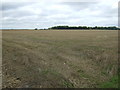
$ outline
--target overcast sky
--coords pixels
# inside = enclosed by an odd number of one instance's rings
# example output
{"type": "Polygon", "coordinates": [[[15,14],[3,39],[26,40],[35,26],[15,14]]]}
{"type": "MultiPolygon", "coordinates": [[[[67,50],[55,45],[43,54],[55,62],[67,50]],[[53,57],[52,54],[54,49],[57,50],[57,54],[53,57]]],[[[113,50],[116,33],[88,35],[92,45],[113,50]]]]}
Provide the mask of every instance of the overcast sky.
{"type": "Polygon", "coordinates": [[[118,1],[120,0],[17,0],[2,0],[2,7],[0,8],[0,12],[2,16],[2,18],[0,18],[0,24],[2,24],[2,27],[0,25],[0,28],[6,28],[12,29],[17,28],[46,28],[59,25],[81,26],[118,26],[118,1]]]}

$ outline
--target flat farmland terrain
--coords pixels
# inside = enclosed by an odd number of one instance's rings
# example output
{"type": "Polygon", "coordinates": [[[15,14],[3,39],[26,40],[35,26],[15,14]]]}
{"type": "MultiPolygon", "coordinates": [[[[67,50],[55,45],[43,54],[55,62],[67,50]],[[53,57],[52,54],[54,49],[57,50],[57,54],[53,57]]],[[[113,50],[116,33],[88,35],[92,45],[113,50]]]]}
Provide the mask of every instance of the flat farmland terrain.
{"type": "Polygon", "coordinates": [[[118,31],[110,30],[100,30],[102,31],[96,30],[83,30],[79,31],[75,30],[41,30],[28,30],[30,31],[24,30],[18,30],[14,31],[10,30],[4,30],[6,31],[2,31],[2,58],[3,80],[3,88],[10,87],[15,88],[19,87],[20,88],[92,88],[101,87],[99,88],[106,87],[118,87],[117,81],[118,79],[117,73],[118,67],[118,31]]]}

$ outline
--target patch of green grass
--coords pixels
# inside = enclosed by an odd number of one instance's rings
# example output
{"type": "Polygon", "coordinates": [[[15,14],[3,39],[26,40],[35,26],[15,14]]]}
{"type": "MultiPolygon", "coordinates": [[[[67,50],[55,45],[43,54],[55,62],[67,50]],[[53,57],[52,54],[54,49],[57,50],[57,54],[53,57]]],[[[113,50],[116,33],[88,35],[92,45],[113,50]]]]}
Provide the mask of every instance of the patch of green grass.
{"type": "Polygon", "coordinates": [[[113,76],[115,77],[112,77],[109,81],[105,82],[100,85],[100,88],[118,88],[118,76],[113,76]]]}
{"type": "Polygon", "coordinates": [[[44,75],[49,73],[49,70],[44,70],[40,73],[44,74],[44,75]]]}
{"type": "Polygon", "coordinates": [[[105,76],[106,75],[107,77],[108,73],[104,70],[100,72],[102,73],[101,74],[105,76]]]}
{"type": "Polygon", "coordinates": [[[83,70],[78,70],[77,72],[79,73],[80,77],[89,78],[90,78],[90,76],[86,74],[85,73],[83,70]]]}
{"type": "Polygon", "coordinates": [[[44,75],[51,74],[57,76],[60,74],[54,70],[48,69],[46,70],[44,70],[40,73],[44,75]]]}
{"type": "Polygon", "coordinates": [[[63,82],[63,86],[66,88],[74,88],[74,86],[71,82],[67,81],[64,80],[63,82]]]}

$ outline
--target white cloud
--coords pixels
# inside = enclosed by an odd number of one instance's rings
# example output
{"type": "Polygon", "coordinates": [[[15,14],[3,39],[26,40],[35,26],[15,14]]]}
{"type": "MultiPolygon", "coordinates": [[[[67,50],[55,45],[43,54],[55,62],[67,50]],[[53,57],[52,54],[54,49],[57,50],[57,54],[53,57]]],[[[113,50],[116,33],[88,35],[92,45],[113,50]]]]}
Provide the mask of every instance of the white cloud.
{"type": "Polygon", "coordinates": [[[2,0],[2,8],[0,9],[3,14],[3,20],[2,18],[3,23],[1,28],[36,28],[34,27],[43,28],[47,28],[52,26],[61,25],[80,25],[97,26],[95,25],[102,26],[109,26],[116,25],[117,27],[117,23],[118,5],[118,0],[92,0],[92,3],[91,0],[69,0],[15,0],[17,1],[11,0],[2,0]]]}

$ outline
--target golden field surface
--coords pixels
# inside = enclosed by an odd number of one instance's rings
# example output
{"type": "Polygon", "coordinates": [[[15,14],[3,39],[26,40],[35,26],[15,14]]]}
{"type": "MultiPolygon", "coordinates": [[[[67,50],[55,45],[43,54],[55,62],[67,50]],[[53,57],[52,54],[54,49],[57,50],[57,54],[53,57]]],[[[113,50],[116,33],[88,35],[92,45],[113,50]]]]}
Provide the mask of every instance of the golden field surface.
{"type": "Polygon", "coordinates": [[[13,30],[15,31],[9,30],[3,30],[2,33],[2,56],[3,84],[3,88],[11,88],[9,87],[16,88],[97,88],[118,87],[117,81],[118,79],[117,73],[118,67],[118,31],[112,30],[78,30],[43,30],[13,30]]]}

